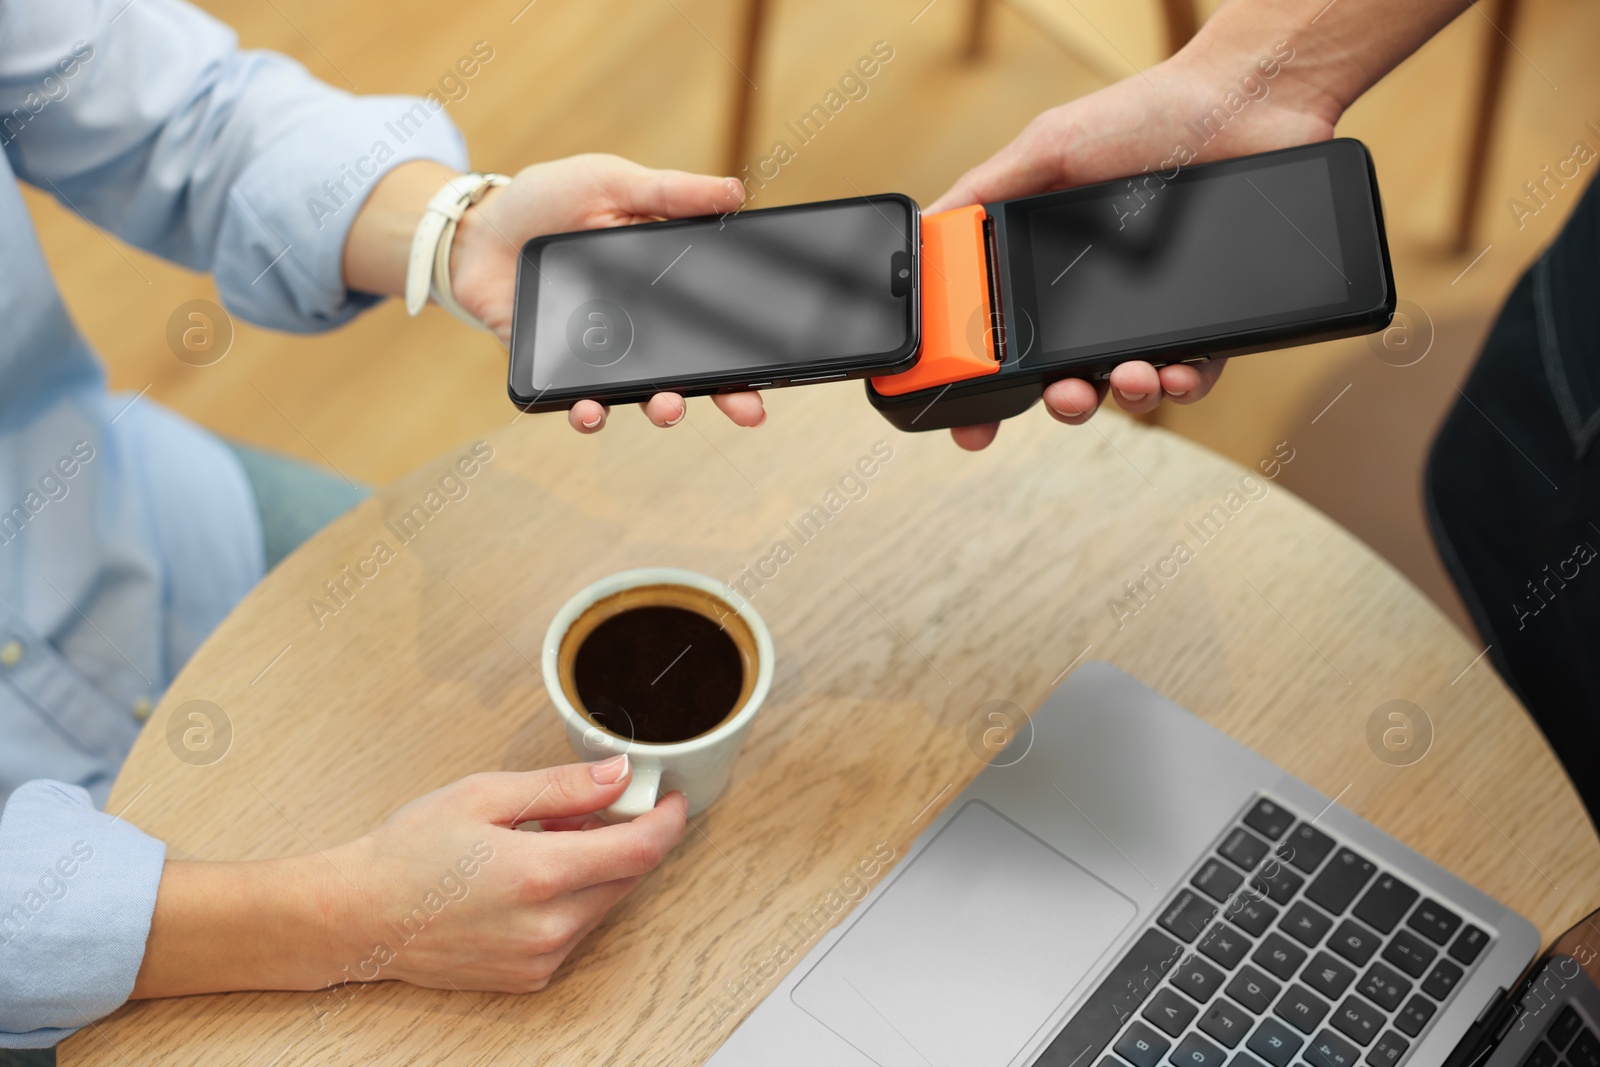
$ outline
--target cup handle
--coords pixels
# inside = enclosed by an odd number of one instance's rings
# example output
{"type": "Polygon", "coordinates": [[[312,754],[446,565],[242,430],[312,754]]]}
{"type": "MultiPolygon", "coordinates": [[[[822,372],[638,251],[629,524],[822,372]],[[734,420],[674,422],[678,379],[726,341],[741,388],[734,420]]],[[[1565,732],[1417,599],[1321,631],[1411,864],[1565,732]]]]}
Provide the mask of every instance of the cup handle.
{"type": "Polygon", "coordinates": [[[635,763],[630,783],[622,796],[602,813],[606,821],[614,823],[629,821],[653,809],[656,803],[662,770],[657,766],[643,766],[635,763]]]}

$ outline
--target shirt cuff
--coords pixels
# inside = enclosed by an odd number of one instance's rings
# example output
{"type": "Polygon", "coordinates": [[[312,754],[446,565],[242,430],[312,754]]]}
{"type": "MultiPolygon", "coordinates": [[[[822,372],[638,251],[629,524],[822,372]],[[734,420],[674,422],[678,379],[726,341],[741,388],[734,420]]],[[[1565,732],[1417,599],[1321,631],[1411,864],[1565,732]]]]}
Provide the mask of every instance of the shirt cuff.
{"type": "Polygon", "coordinates": [[[241,317],[265,326],[293,332],[314,332],[338,326],[382,298],[348,290],[343,283],[342,258],[348,231],[372,189],[386,173],[404,163],[427,158],[463,171],[467,164],[466,144],[435,95],[424,98],[388,96],[343,97],[316,111],[294,133],[275,142],[247,166],[231,188],[219,237],[214,273],[224,303],[241,317]]]}
{"type": "Polygon", "coordinates": [[[142,961],[165,858],[165,845],[122,820],[95,810],[84,789],[49,780],[35,780],[14,791],[0,816],[0,1048],[49,1048],[127,1001],[142,961]]]}

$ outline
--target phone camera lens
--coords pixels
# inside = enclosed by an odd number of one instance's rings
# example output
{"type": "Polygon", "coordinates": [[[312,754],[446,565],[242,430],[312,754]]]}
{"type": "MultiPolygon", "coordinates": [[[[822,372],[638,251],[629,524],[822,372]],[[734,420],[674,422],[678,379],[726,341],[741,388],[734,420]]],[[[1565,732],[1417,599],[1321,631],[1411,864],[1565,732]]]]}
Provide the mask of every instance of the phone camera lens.
{"type": "Polygon", "coordinates": [[[894,252],[890,258],[890,292],[892,297],[901,298],[908,296],[915,283],[912,270],[913,260],[908,252],[894,252]]]}

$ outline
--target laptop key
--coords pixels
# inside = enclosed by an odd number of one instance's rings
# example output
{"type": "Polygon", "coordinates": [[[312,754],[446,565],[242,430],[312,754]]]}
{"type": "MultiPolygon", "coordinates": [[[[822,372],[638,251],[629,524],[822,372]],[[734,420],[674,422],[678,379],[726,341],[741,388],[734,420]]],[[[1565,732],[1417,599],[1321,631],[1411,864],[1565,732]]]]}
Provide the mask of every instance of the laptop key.
{"type": "Polygon", "coordinates": [[[1381,938],[1358,923],[1347,919],[1335,930],[1328,943],[1328,947],[1345,959],[1358,966],[1366,965],[1381,943],[1381,938]]]}
{"type": "Polygon", "coordinates": [[[1173,986],[1203,1005],[1220,989],[1225,977],[1222,972],[1198,956],[1189,955],[1179,966],[1170,979],[1173,986]]]}
{"type": "Polygon", "coordinates": [[[1386,874],[1378,878],[1356,906],[1353,914],[1385,935],[1392,932],[1419,895],[1416,890],[1392,875],[1386,874]]]}
{"type": "MultiPolygon", "coordinates": [[[[1181,945],[1158,929],[1146,929],[1103,979],[1037,1061],[1035,1067],[1067,1067],[1085,1062],[1105,1049],[1128,1017],[1138,1012],[1164,975],[1174,967],[1184,951],[1181,945]]],[[[1152,1064],[1167,1052],[1164,1044],[1151,1060],[1152,1064]]]]}
{"type": "Polygon", "coordinates": [[[1384,1025],[1385,1019],[1382,1013],[1359,997],[1353,995],[1347,997],[1335,1010],[1332,1022],[1335,1028],[1364,1047],[1372,1042],[1384,1025]]]}
{"type": "Polygon", "coordinates": [[[1280,934],[1272,933],[1264,940],[1252,957],[1252,961],[1259,965],[1278,978],[1287,980],[1293,976],[1307,957],[1307,953],[1291,943],[1280,934]]]}
{"type": "Polygon", "coordinates": [[[1376,869],[1374,864],[1348,849],[1340,849],[1306,891],[1306,897],[1334,915],[1342,913],[1371,878],[1376,869]]]}
{"type": "Polygon", "coordinates": [[[1294,817],[1273,801],[1261,798],[1245,816],[1243,820],[1246,824],[1272,841],[1280,839],[1294,822],[1294,817]]]}
{"type": "Polygon", "coordinates": [[[1266,1018],[1261,1021],[1247,1043],[1248,1049],[1275,1067],[1287,1067],[1302,1044],[1302,1039],[1284,1024],[1273,1018],[1266,1018]]]}
{"type": "Polygon", "coordinates": [[[1179,1044],[1170,1057],[1170,1062],[1177,1067],[1222,1067],[1227,1055],[1224,1051],[1197,1034],[1190,1034],[1179,1044]]]}
{"type": "Polygon", "coordinates": [[[1298,901],[1290,907],[1279,924],[1280,928],[1307,947],[1316,947],[1333,924],[1333,920],[1319,910],[1304,901],[1298,901]]]}
{"type": "Polygon", "coordinates": [[[1284,843],[1276,851],[1300,871],[1307,874],[1313,873],[1334,847],[1334,840],[1308,823],[1302,822],[1296,826],[1284,843]]]}
{"type": "Polygon", "coordinates": [[[1576,1039],[1568,1050],[1566,1056],[1572,1067],[1600,1067],[1600,1041],[1597,1041],[1595,1034],[1587,1028],[1582,1026],[1576,1039]]]}
{"type": "Polygon", "coordinates": [[[1173,1038],[1179,1037],[1198,1013],[1198,1008],[1170,988],[1162,988],[1141,1013],[1145,1019],[1173,1038]]]}
{"type": "Polygon", "coordinates": [[[1558,1051],[1565,1049],[1582,1026],[1581,1021],[1572,1005],[1567,1005],[1557,1015],[1545,1037],[1558,1051]]]}
{"type": "Polygon", "coordinates": [[[1229,1049],[1234,1048],[1247,1035],[1255,1020],[1242,1009],[1225,998],[1217,998],[1206,1011],[1199,1022],[1199,1029],[1229,1049]]]}
{"type": "Polygon", "coordinates": [[[1148,1026],[1135,1020],[1114,1046],[1114,1052],[1136,1067],[1155,1067],[1171,1046],[1170,1042],[1148,1026]]]}
{"type": "Polygon", "coordinates": [[[1291,985],[1278,1002],[1274,1012],[1303,1033],[1310,1034],[1329,1012],[1330,1005],[1301,985],[1291,985]]]}
{"type": "Polygon", "coordinates": [[[1411,983],[1382,963],[1374,963],[1363,976],[1357,988],[1358,992],[1391,1013],[1397,1011],[1405,997],[1411,990],[1411,983]]]}
{"type": "Polygon", "coordinates": [[[1190,890],[1183,889],[1158,918],[1158,924],[1186,943],[1193,943],[1216,913],[1216,909],[1190,890]]]}
{"type": "Polygon", "coordinates": [[[1470,966],[1476,960],[1483,949],[1488,944],[1489,938],[1485,931],[1469,923],[1457,936],[1448,951],[1450,956],[1465,966],[1470,966]]]}
{"type": "Polygon", "coordinates": [[[1382,952],[1383,958],[1413,978],[1420,978],[1434,959],[1436,952],[1414,934],[1407,930],[1400,930],[1382,952]]]}
{"type": "Polygon", "coordinates": [[[1253,870],[1266,855],[1269,849],[1269,845],[1244,827],[1235,827],[1224,840],[1218,851],[1223,856],[1242,870],[1248,872],[1253,870]]]}
{"type": "Polygon", "coordinates": [[[1277,904],[1285,904],[1299,892],[1305,881],[1303,877],[1295,873],[1277,857],[1272,857],[1259,869],[1251,880],[1252,888],[1265,895],[1277,904]]]}
{"type": "MultiPolygon", "coordinates": [[[[1395,1019],[1395,1026],[1408,1036],[1415,1037],[1421,1032],[1436,1011],[1436,1005],[1421,995],[1413,995],[1395,1019]]],[[[1599,1062],[1594,1067],[1600,1067],[1599,1062]]]]}
{"type": "Polygon", "coordinates": [[[1407,925],[1438,945],[1443,946],[1448,943],[1450,939],[1462,922],[1460,917],[1435,900],[1428,898],[1416,907],[1407,919],[1407,925]]]}
{"type": "Polygon", "coordinates": [[[1437,1000],[1444,1001],[1459,983],[1464,973],[1461,967],[1446,959],[1440,959],[1421,985],[1422,991],[1437,1000]]]}
{"type": "Polygon", "coordinates": [[[1356,972],[1325,951],[1314,957],[1301,976],[1302,981],[1316,991],[1332,999],[1342,996],[1356,976],[1356,972]]]}
{"type": "Polygon", "coordinates": [[[1409,1042],[1390,1029],[1384,1033],[1368,1054],[1365,1062],[1372,1067],[1393,1067],[1409,1048],[1409,1042]]]}
{"type": "Polygon", "coordinates": [[[1266,1067],[1257,1058],[1246,1052],[1241,1051],[1235,1053],[1229,1061],[1228,1067],[1266,1067]]]}
{"type": "Polygon", "coordinates": [[[1232,927],[1219,922],[1212,926],[1200,942],[1198,950],[1226,970],[1232,970],[1245,956],[1251,946],[1247,938],[1239,931],[1232,927]]]}
{"type": "Polygon", "coordinates": [[[1560,1062],[1560,1056],[1550,1045],[1543,1041],[1539,1041],[1525,1058],[1523,1062],[1523,1067],[1556,1067],[1560,1062]]]}
{"type": "Polygon", "coordinates": [[[1281,989],[1280,985],[1251,966],[1243,966],[1226,989],[1226,995],[1257,1015],[1265,1014],[1281,989]]]}
{"type": "Polygon", "coordinates": [[[1341,1037],[1324,1028],[1310,1043],[1303,1054],[1304,1060],[1313,1067],[1356,1067],[1360,1056],[1359,1050],[1341,1037]]]}
{"type": "Polygon", "coordinates": [[[1216,901],[1223,902],[1244,882],[1244,876],[1215,858],[1208,858],[1191,880],[1191,884],[1216,901]]]}
{"type": "Polygon", "coordinates": [[[1259,937],[1264,934],[1278,916],[1279,910],[1258,896],[1241,894],[1233,898],[1228,908],[1228,918],[1232,923],[1254,936],[1259,937]]]}

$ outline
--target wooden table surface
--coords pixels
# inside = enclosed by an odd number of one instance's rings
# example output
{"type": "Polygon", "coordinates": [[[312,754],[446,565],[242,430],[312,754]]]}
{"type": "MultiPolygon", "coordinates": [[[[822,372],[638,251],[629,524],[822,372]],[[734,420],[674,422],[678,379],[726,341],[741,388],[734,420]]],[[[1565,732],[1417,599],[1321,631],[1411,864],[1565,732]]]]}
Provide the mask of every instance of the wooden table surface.
{"type": "Polygon", "coordinates": [[[467,445],[392,485],[310,541],[246,598],[179,676],[135,746],[107,807],[170,844],[172,857],[247,859],[303,852],[356,837],[405,800],[479,769],[526,769],[572,759],[535,667],[544,630],[555,608],[586,583],[618,569],[656,564],[688,567],[739,584],[770,624],[779,656],[774,684],[725,795],[539,994],[520,997],[369,984],[332,1010],[320,993],[246,993],[133,1003],[61,1046],[62,1064],[693,1064],[705,1061],[746,1012],[723,994],[769,956],[791,917],[806,913],[883,843],[898,854],[982,766],[969,738],[974,717],[992,700],[1033,710],[1070,668],[1091,658],[1111,661],[1533,919],[1549,938],[1600,902],[1600,849],[1575,795],[1537,732],[1473,645],[1382,560],[1287,491],[1161,430],[1105,413],[1085,428],[1058,427],[1038,410],[1010,423],[987,453],[964,455],[943,434],[899,435],[876,417],[852,383],[774,393],[766,427],[740,431],[698,400],[686,425],[660,432],[626,410],[597,438],[577,439],[559,416],[524,416],[486,440],[493,456],[459,484],[447,477],[467,445]],[[225,756],[207,764],[180,759],[168,736],[174,709],[197,698],[220,707],[232,731],[225,756]],[[1368,738],[1373,712],[1397,698],[1422,707],[1434,737],[1420,761],[1382,760],[1368,738]]]}

